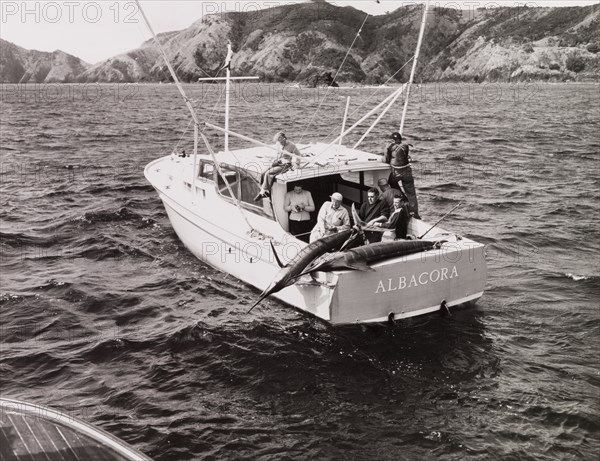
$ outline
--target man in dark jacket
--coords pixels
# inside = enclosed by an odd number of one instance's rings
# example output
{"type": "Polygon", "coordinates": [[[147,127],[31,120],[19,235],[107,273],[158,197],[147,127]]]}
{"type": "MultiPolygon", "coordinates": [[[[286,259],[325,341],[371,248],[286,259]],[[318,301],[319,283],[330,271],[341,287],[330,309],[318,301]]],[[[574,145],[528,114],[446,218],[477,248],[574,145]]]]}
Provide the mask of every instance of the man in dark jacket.
{"type": "MultiPolygon", "coordinates": [[[[358,212],[358,216],[364,225],[368,226],[372,226],[376,223],[382,222],[386,222],[390,214],[390,211],[385,201],[380,199],[379,194],[379,190],[375,188],[371,188],[368,192],[368,201],[362,204],[358,212]]],[[[380,232],[367,231],[365,234],[370,243],[378,242],[381,241],[382,233],[380,232]]]]}
{"type": "Polygon", "coordinates": [[[398,194],[394,199],[394,208],[389,218],[386,222],[379,222],[375,224],[375,227],[379,227],[393,231],[394,231],[393,238],[396,239],[406,239],[407,235],[408,225],[410,218],[407,202],[398,194]]]}
{"type": "Polygon", "coordinates": [[[393,185],[394,181],[399,185],[401,183],[409,202],[409,207],[411,212],[415,218],[420,219],[417,199],[412,172],[410,164],[409,145],[402,142],[402,136],[398,131],[391,134],[393,141],[387,148],[384,159],[392,168],[392,172],[390,176],[390,181],[393,185]]]}

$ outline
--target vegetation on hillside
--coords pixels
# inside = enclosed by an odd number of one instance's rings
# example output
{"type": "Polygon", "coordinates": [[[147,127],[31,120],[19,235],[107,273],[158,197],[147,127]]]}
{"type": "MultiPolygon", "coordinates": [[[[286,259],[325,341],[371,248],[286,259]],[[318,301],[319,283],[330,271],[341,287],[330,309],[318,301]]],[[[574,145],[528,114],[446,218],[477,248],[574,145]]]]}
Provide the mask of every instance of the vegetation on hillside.
{"type": "MultiPolygon", "coordinates": [[[[365,13],[351,7],[339,7],[322,0],[307,3],[279,6],[260,11],[231,12],[205,17],[184,31],[161,34],[160,41],[168,47],[169,57],[181,80],[191,82],[217,73],[222,66],[225,53],[224,38],[230,38],[235,54],[236,73],[260,75],[266,81],[322,82],[337,74],[336,81],[383,83],[391,78],[404,82],[408,77],[422,15],[422,5],[404,6],[385,15],[367,18],[365,13]]],[[[584,7],[550,8],[527,7],[482,9],[467,13],[454,9],[434,6],[428,18],[427,30],[417,73],[417,80],[510,80],[514,78],[567,79],[598,78],[600,40],[598,36],[600,5],[584,7]]],[[[89,69],[74,57],[66,59],[70,72],[53,72],[55,64],[47,53],[39,56],[2,40],[0,47],[0,80],[5,81],[44,81],[57,75],[81,81],[171,81],[170,76],[153,42],[145,42],[139,49],[106,61],[89,69]]]]}

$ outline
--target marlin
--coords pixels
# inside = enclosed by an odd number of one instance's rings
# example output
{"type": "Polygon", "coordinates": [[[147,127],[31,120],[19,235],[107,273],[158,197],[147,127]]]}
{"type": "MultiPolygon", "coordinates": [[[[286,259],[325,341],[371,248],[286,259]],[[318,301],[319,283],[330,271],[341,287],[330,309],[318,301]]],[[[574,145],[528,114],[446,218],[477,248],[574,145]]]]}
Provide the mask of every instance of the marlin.
{"type": "Polygon", "coordinates": [[[269,286],[263,292],[248,312],[249,313],[266,298],[271,295],[280,291],[285,288],[294,284],[298,278],[304,275],[304,271],[309,264],[326,253],[346,248],[356,241],[361,236],[354,230],[346,230],[317,240],[311,243],[301,251],[288,264],[284,265],[279,258],[272,242],[270,242],[273,253],[277,263],[281,269],[269,286]]]}
{"type": "Polygon", "coordinates": [[[403,241],[382,242],[362,246],[343,252],[339,251],[330,255],[325,255],[308,266],[302,275],[309,274],[316,272],[328,272],[336,270],[348,270],[375,271],[369,264],[393,258],[426,251],[431,250],[443,242],[438,242],[418,240],[401,240],[403,241]]]}

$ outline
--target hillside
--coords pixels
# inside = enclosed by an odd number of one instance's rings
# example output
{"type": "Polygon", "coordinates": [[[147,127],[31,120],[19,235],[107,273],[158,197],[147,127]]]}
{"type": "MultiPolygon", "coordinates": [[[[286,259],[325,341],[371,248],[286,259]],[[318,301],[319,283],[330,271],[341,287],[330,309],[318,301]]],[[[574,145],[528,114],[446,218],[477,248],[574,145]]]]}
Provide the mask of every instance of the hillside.
{"type": "MultiPolygon", "coordinates": [[[[600,7],[596,6],[557,8],[505,8],[464,11],[434,8],[429,17],[417,78],[424,81],[596,80],[600,78],[598,52],[600,7]]],[[[316,85],[321,77],[335,74],[365,17],[365,13],[350,7],[341,8],[320,0],[310,3],[282,6],[266,10],[208,16],[197,21],[185,30],[161,34],[159,38],[182,81],[195,81],[200,77],[215,76],[224,61],[227,40],[231,40],[235,51],[232,66],[235,75],[260,75],[264,81],[295,81],[316,85]]],[[[395,74],[395,80],[404,81],[409,77],[410,65],[397,72],[414,54],[422,10],[420,6],[406,6],[383,16],[369,17],[337,79],[341,82],[382,83],[395,74]]],[[[153,40],[138,48],[89,67],[80,61],[79,73],[65,71],[64,64],[56,65],[63,70],[48,73],[53,79],[64,75],[66,81],[94,82],[169,81],[170,77],[153,40]]],[[[23,80],[23,75],[38,79],[44,75],[39,66],[24,65],[19,59],[5,58],[4,53],[0,62],[0,80],[13,82],[23,80]]]]}
{"type": "Polygon", "coordinates": [[[75,82],[80,75],[90,66],[78,58],[58,50],[51,53],[24,49],[4,40],[0,39],[0,83],[43,83],[66,82],[75,82]]]}

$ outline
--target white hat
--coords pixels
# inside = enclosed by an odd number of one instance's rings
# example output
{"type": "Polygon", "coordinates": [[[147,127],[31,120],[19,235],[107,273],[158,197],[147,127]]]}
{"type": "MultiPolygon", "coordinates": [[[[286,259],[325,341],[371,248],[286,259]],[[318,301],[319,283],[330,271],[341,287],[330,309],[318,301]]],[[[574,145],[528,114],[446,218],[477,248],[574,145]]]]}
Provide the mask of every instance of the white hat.
{"type": "Polygon", "coordinates": [[[343,197],[341,193],[337,192],[331,195],[331,198],[332,200],[341,201],[339,202],[343,201],[343,197]]]}

